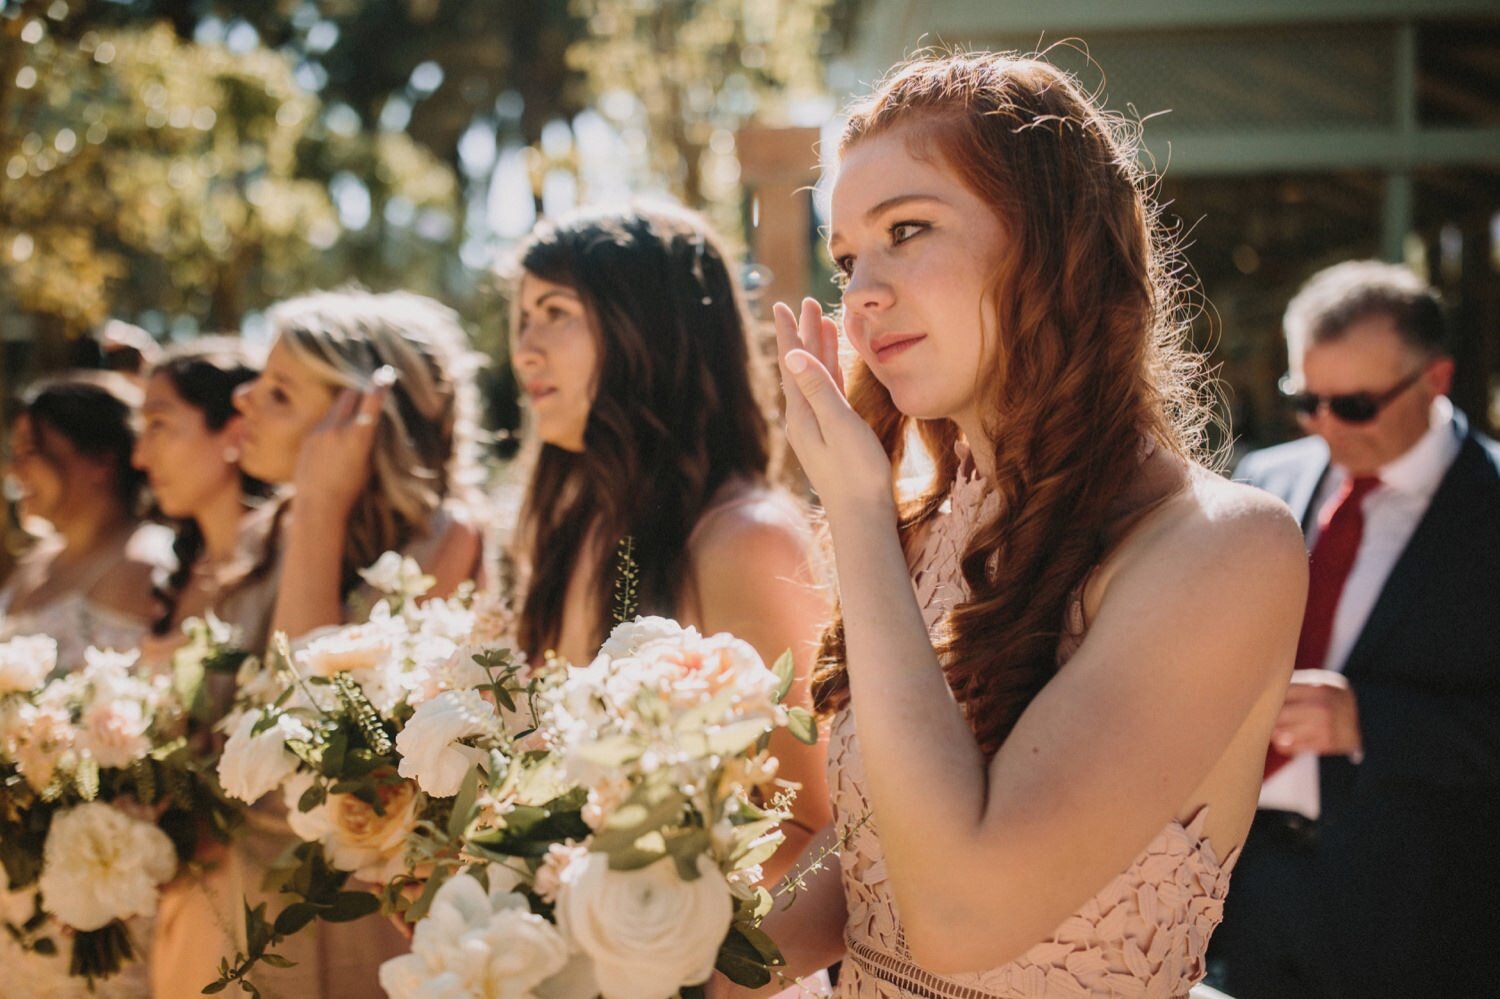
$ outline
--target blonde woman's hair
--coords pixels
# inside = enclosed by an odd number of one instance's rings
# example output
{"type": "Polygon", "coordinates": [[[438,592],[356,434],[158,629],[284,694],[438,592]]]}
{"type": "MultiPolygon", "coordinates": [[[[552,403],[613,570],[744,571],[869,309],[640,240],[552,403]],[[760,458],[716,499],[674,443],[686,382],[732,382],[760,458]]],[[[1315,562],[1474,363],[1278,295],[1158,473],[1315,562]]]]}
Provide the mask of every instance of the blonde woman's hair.
{"type": "Polygon", "coordinates": [[[274,335],[317,379],[334,389],[368,389],[373,372],[388,364],[398,375],[378,418],[370,478],[350,514],[343,566],[344,593],[357,583],[357,570],[369,565],[385,551],[401,549],[430,530],[434,515],[449,498],[465,499],[477,480],[477,393],[472,376],[483,360],[470,348],[456,312],[431,298],[404,292],[376,294],[360,291],[317,292],[284,302],[268,313],[274,335]]]}

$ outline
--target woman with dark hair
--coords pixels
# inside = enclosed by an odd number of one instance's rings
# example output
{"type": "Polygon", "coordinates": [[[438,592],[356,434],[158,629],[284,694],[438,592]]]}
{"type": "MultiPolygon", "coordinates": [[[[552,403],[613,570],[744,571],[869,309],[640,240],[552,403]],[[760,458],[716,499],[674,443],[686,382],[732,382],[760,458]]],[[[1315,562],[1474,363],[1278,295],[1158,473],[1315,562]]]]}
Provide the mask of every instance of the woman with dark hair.
{"type": "Polygon", "coordinates": [[[230,337],[208,337],[171,349],[146,371],[141,430],[132,461],[147,476],[158,510],[173,522],[175,565],[155,589],[161,607],[152,628],[155,636],[175,637],[185,619],[211,612],[238,629],[237,646],[259,652],[265,646],[273,593],[264,582],[263,552],[245,536],[246,512],[268,493],[268,487],[239,469],[241,425],[233,403],[234,390],[260,373],[241,341],[230,337]]]}
{"type": "Polygon", "coordinates": [[[783,944],[793,976],[842,959],[841,997],[1186,996],[1204,973],[1204,953],[1256,805],[1267,745],[1292,665],[1306,585],[1306,556],[1296,522],[1275,499],[1218,478],[1199,464],[1204,420],[1195,363],[1183,350],[1176,263],[1162,240],[1129,129],[1102,113],[1072,78],[1040,59],[980,53],[914,59],[853,107],[841,141],[829,246],[843,279],[843,333],[858,356],[844,381],[836,325],[809,299],[798,314],[776,306],[789,437],[827,511],[841,598],[815,687],[819,708],[832,714],[830,778],[837,821],[821,841],[838,851],[794,905],[769,917],[766,929],[783,944]],[[936,469],[919,494],[897,495],[892,471],[913,431],[936,469]]]}
{"type": "Polygon", "coordinates": [[[137,648],[152,618],[150,545],[141,531],[144,479],[130,464],[135,440],[134,417],[140,394],[119,374],[80,371],[40,382],[26,393],[11,428],[7,476],[15,491],[23,526],[40,534],[38,542],[22,557],[0,591],[0,639],[22,634],[49,634],[58,641],[60,671],[81,667],[84,649],[90,645],[123,650],[137,648]]]}
{"type": "MultiPolygon", "coordinates": [[[[814,546],[805,515],[786,493],[771,486],[773,463],[764,378],[743,300],[718,241],[702,220],[684,210],[660,209],[580,216],[540,226],[519,251],[520,278],[510,355],[539,443],[516,540],[520,585],[519,644],[537,662],[551,653],[578,664],[592,660],[619,613],[671,616],[706,633],[729,631],[753,644],[768,662],[790,649],[799,667],[794,697],[808,701],[807,680],[827,602],[815,571],[814,546]],[[633,573],[637,600],[622,608],[614,593],[622,571],[633,573]]],[[[773,876],[781,873],[828,814],[821,747],[805,747],[781,733],[772,742],[782,778],[800,785],[786,845],[767,866],[773,876]]]]}
{"type": "MultiPolygon", "coordinates": [[[[152,613],[151,587],[152,563],[142,552],[152,547],[141,519],[143,480],[129,462],[135,440],[134,414],[140,395],[121,375],[80,371],[38,383],[25,394],[10,436],[7,476],[18,499],[23,525],[41,535],[0,589],[0,641],[17,635],[46,634],[58,643],[58,673],[82,669],[88,646],[126,651],[135,649],[148,632],[152,613]]],[[[7,995],[144,999],[149,993],[146,963],[131,963],[117,975],[90,988],[84,979],[70,976],[66,948],[50,956],[25,948],[0,926],[0,991],[7,995]]],[[[0,911],[20,923],[30,917],[36,889],[10,894],[0,879],[0,911]]],[[[129,926],[133,939],[143,949],[150,944],[151,920],[134,918],[129,926]]]]}

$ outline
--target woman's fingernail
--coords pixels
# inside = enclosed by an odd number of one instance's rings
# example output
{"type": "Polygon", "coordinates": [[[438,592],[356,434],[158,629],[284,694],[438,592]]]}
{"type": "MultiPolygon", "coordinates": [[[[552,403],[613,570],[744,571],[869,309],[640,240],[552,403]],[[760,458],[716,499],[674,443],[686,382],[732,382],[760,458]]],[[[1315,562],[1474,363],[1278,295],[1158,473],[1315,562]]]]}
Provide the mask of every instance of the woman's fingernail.
{"type": "Polygon", "coordinates": [[[805,370],[807,366],[807,357],[803,354],[799,352],[793,352],[786,355],[786,364],[789,370],[795,374],[799,374],[805,370]]]}
{"type": "Polygon", "coordinates": [[[397,379],[397,374],[394,368],[389,365],[383,365],[375,371],[371,378],[371,382],[374,387],[383,388],[387,388],[393,385],[397,379]]]}

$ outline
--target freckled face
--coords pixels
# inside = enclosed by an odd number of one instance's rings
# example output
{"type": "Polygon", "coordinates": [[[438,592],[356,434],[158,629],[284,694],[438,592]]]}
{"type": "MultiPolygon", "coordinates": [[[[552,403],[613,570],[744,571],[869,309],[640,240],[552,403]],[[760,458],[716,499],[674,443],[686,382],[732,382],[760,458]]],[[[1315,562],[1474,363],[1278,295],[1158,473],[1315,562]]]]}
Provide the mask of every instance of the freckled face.
{"type": "Polygon", "coordinates": [[[939,160],[916,158],[908,148],[908,134],[899,128],[858,141],[844,156],[833,190],[830,251],[845,282],[843,297],[846,336],[904,413],[923,419],[952,419],[964,426],[981,426],[978,389],[984,372],[994,367],[995,315],[986,297],[1006,236],[998,215],[939,160]]]}
{"type": "Polygon", "coordinates": [[[543,442],[575,452],[584,450],[584,436],[597,382],[599,348],[580,297],[572,288],[526,273],[521,282],[519,315],[511,345],[511,363],[531,409],[538,434],[543,442]]]}
{"type": "Polygon", "coordinates": [[[325,416],[337,396],[334,389],[321,381],[283,344],[278,342],[269,353],[264,371],[253,381],[240,386],[235,393],[235,405],[244,418],[240,465],[247,473],[266,482],[286,483],[292,480],[300,447],[308,432],[325,416]]]}

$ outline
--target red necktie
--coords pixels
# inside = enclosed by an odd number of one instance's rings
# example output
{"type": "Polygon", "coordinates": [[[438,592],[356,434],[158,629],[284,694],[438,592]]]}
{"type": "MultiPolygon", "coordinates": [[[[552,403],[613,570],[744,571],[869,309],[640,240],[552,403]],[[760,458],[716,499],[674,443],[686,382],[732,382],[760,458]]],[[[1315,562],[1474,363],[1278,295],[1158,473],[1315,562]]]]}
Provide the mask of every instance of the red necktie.
{"type": "MultiPolygon", "coordinates": [[[[1326,505],[1319,519],[1319,532],[1311,553],[1308,598],[1295,660],[1295,669],[1320,669],[1325,667],[1335,615],[1346,581],[1358,551],[1364,526],[1363,501],[1369,492],[1381,484],[1377,476],[1361,476],[1347,479],[1332,501],[1326,505]]],[[[1268,748],[1264,776],[1268,778],[1288,762],[1290,757],[1273,747],[1268,748]]]]}

